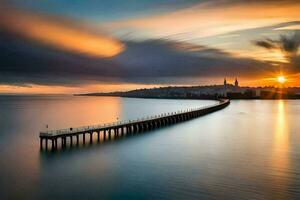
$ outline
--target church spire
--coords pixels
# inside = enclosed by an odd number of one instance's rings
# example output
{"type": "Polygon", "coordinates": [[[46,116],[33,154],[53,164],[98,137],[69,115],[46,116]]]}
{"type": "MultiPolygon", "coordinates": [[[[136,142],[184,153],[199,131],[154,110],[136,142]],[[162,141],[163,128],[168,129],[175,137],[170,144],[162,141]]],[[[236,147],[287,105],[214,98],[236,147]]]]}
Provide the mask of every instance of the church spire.
{"type": "Polygon", "coordinates": [[[235,87],[239,87],[239,84],[237,79],[236,77],[235,83],[235,87]]]}

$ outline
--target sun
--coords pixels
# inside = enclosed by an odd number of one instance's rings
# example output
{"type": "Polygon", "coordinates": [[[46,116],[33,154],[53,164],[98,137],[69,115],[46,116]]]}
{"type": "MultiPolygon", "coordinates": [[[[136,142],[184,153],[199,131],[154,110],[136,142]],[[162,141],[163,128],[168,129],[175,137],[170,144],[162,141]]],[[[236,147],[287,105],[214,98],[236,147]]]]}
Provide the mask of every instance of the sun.
{"type": "Polygon", "coordinates": [[[286,78],[283,76],[278,76],[277,79],[278,82],[282,84],[286,82],[286,78]]]}

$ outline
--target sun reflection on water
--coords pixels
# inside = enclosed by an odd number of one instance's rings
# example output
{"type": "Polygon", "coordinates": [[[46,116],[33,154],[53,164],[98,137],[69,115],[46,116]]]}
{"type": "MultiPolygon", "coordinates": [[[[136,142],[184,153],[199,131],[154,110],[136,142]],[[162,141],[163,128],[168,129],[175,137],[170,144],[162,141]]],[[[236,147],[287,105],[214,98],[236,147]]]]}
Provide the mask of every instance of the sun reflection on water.
{"type": "Polygon", "coordinates": [[[276,121],[274,121],[275,130],[274,134],[273,143],[272,153],[271,166],[271,171],[272,177],[273,187],[281,191],[282,197],[287,197],[287,193],[290,179],[289,175],[290,167],[290,162],[288,153],[289,147],[289,139],[288,122],[287,117],[286,104],[284,100],[279,100],[277,106],[276,117],[276,121]]]}

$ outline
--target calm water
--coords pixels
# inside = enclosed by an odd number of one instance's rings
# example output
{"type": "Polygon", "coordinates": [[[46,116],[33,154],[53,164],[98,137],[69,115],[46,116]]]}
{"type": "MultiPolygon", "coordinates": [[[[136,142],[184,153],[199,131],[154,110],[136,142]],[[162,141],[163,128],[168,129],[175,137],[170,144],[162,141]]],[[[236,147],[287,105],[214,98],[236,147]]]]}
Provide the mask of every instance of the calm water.
{"type": "Polygon", "coordinates": [[[300,101],[232,101],[231,105],[223,110],[197,119],[144,134],[119,140],[53,153],[40,153],[39,148],[38,134],[48,123],[50,128],[63,128],[110,122],[120,119],[133,119],[150,115],[207,105],[216,103],[212,101],[182,100],[164,100],[94,97],[44,96],[10,97],[1,96],[0,101],[0,199],[153,199],[300,199],[300,101]]]}

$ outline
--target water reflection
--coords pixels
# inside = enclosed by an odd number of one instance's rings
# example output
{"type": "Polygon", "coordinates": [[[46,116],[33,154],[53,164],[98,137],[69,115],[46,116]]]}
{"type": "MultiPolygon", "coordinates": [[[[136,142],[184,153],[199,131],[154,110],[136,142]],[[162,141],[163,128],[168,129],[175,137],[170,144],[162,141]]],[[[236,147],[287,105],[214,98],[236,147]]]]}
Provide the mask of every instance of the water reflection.
{"type": "Polygon", "coordinates": [[[289,148],[289,133],[287,115],[286,101],[280,99],[277,103],[276,121],[274,123],[275,128],[272,149],[271,170],[273,187],[279,190],[275,198],[288,198],[288,189],[290,182],[289,172],[290,172],[289,148]]]}

